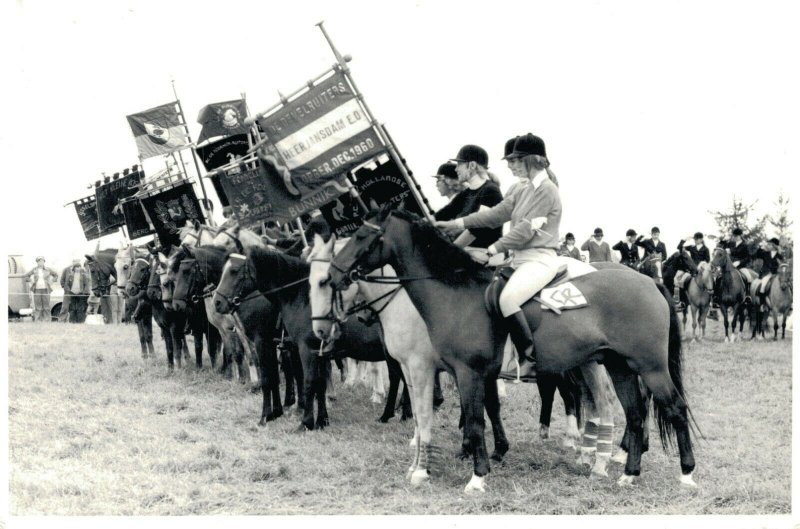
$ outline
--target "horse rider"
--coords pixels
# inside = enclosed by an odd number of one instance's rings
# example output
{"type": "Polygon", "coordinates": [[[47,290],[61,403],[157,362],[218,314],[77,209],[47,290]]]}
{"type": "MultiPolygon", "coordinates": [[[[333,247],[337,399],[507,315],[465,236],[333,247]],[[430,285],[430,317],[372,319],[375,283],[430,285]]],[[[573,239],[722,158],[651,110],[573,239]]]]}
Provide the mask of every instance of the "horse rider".
{"type": "Polygon", "coordinates": [[[583,261],[583,258],[581,254],[579,249],[575,245],[575,239],[574,235],[570,232],[568,232],[565,237],[565,241],[561,246],[559,250],[559,255],[573,258],[580,261],[583,261]]]}
{"type": "Polygon", "coordinates": [[[651,256],[656,253],[661,254],[662,262],[667,260],[667,253],[665,244],[659,240],[660,236],[660,231],[658,227],[653,227],[651,230],[651,239],[644,239],[644,235],[640,235],[637,239],[636,244],[641,247],[644,248],[646,256],[651,256]]]}
{"type": "Polygon", "coordinates": [[[589,262],[611,262],[612,260],[610,247],[603,239],[604,234],[602,229],[598,227],[594,230],[593,235],[581,246],[580,250],[589,252],[589,262]]]}
{"type": "MultiPolygon", "coordinates": [[[[677,247],[679,252],[687,251],[695,265],[699,265],[699,263],[704,262],[710,263],[710,253],[708,248],[704,242],[704,235],[700,232],[696,232],[693,237],[694,245],[684,246],[687,238],[681,239],[677,247]]],[[[680,303],[680,290],[684,288],[684,283],[690,274],[682,270],[676,272],[674,280],[674,295],[676,304],[680,303]]]]}
{"type": "MultiPolygon", "coordinates": [[[[451,221],[500,204],[503,200],[503,196],[498,185],[490,177],[488,171],[488,153],[482,148],[476,145],[465,145],[458,152],[457,157],[450,162],[455,162],[458,180],[465,188],[452,199],[450,203],[439,210],[436,214],[436,219],[447,220],[451,221]]],[[[497,227],[483,227],[475,226],[462,232],[455,240],[456,245],[483,249],[502,236],[502,224],[497,227]]]]}
{"type": "Polygon", "coordinates": [[[36,267],[26,274],[25,279],[32,282],[31,289],[33,296],[34,314],[34,321],[42,322],[50,320],[49,310],[50,296],[52,289],[51,282],[59,281],[59,276],[55,271],[50,268],[45,266],[45,258],[39,255],[36,259],[36,267]]]}
{"type": "MultiPolygon", "coordinates": [[[[530,183],[521,188],[518,193],[507,196],[501,203],[490,209],[477,212],[453,221],[437,222],[437,226],[448,230],[502,227],[504,223],[513,220],[514,227],[488,247],[486,252],[487,258],[508,250],[513,250],[512,266],[515,270],[499,298],[499,305],[518,355],[520,370],[520,379],[535,380],[536,370],[533,335],[521,306],[554,278],[558,270],[557,251],[559,247],[559,230],[562,212],[559,190],[546,169],[549,165],[544,140],[529,133],[518,138],[508,158],[521,166],[530,183]]],[[[467,162],[459,161],[459,167],[462,171],[467,162]]]]}
{"type": "Polygon", "coordinates": [[[620,263],[625,265],[637,271],[640,260],[639,247],[636,243],[636,239],[637,235],[636,231],[632,229],[628,229],[626,233],[626,241],[620,241],[613,246],[612,249],[618,251],[621,257],[620,263]]]}
{"type": "MultiPolygon", "coordinates": [[[[758,280],[758,274],[749,267],[751,263],[751,258],[749,246],[743,237],[743,232],[741,228],[737,227],[732,230],[730,239],[724,239],[719,242],[719,246],[724,249],[729,255],[732,262],[733,266],[739,270],[746,287],[746,298],[750,298],[750,284],[758,280]]],[[[715,297],[712,300],[712,307],[718,308],[715,297]]],[[[718,286],[719,278],[715,279],[715,293],[718,286]]]]}
{"type": "Polygon", "coordinates": [[[763,308],[766,304],[766,295],[770,284],[775,275],[777,275],[780,264],[783,262],[784,258],[780,250],[780,241],[776,238],[772,238],[767,241],[762,242],[754,257],[763,261],[760,277],[754,284],[756,286],[755,291],[758,293],[760,304],[763,308]]]}
{"type": "MultiPolygon", "coordinates": [[[[436,186],[441,196],[445,197],[448,201],[448,205],[452,200],[458,194],[459,190],[448,182],[448,179],[457,183],[458,176],[455,170],[455,163],[447,162],[441,165],[440,165],[434,178],[436,178],[436,186]]],[[[446,219],[436,216],[437,220],[451,220],[450,218],[446,219]]]]}

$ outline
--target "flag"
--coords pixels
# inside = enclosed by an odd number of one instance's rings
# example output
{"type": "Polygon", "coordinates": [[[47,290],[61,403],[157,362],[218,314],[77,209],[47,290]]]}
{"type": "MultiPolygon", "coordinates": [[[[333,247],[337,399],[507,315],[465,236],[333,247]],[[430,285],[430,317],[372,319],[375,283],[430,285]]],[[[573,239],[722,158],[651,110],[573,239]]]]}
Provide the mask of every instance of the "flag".
{"type": "Polygon", "coordinates": [[[246,116],[246,108],[244,100],[240,99],[206,105],[200,110],[197,121],[203,126],[197,142],[202,142],[208,139],[220,136],[228,136],[247,133],[248,128],[243,122],[246,116]]]}
{"type": "MultiPolygon", "coordinates": [[[[249,143],[246,134],[240,134],[231,136],[197,147],[196,151],[207,172],[232,162],[238,157],[242,157],[246,155],[249,148],[249,143]]],[[[228,206],[229,202],[224,190],[219,180],[219,174],[210,178],[216,191],[222,206],[228,206]]]]}
{"type": "Polygon", "coordinates": [[[120,202],[120,205],[124,216],[129,238],[134,239],[146,236],[154,232],[149,223],[139,199],[135,197],[130,197],[120,202]]]}
{"type": "Polygon", "coordinates": [[[149,216],[161,244],[180,245],[180,240],[178,233],[179,229],[184,226],[187,220],[195,220],[204,221],[194,189],[190,182],[184,182],[175,186],[167,187],[159,192],[148,196],[141,199],[141,204],[149,216]]]}
{"type": "Polygon", "coordinates": [[[100,233],[98,225],[98,219],[96,205],[96,199],[94,195],[89,196],[74,202],[77,215],[87,241],[91,241],[100,237],[100,233]]]}
{"type": "Polygon", "coordinates": [[[97,215],[98,219],[100,234],[105,235],[115,231],[121,226],[125,225],[125,219],[122,210],[118,207],[121,200],[137,193],[140,189],[140,183],[144,173],[138,170],[120,177],[118,172],[113,180],[95,189],[97,215]]]}
{"type": "Polygon", "coordinates": [[[187,132],[186,127],[180,118],[176,101],[135,114],[126,117],[130,125],[140,154],[142,158],[148,158],[170,152],[179,147],[187,145],[187,132]]]}

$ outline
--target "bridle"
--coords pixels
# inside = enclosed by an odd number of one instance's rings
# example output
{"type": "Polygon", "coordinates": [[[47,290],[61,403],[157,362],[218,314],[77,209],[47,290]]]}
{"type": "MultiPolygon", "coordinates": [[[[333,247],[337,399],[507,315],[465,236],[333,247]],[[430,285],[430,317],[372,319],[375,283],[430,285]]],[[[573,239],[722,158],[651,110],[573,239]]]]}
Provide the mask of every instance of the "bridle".
{"type": "MultiPolygon", "coordinates": [[[[254,285],[256,284],[255,280],[250,272],[246,263],[242,263],[235,271],[237,275],[234,281],[234,286],[232,294],[230,298],[217,288],[210,295],[215,294],[227,302],[231,308],[231,312],[236,312],[241,304],[246,301],[250,300],[262,295],[260,291],[256,288],[242,299],[241,295],[245,279],[250,279],[254,285]],[[238,275],[243,272],[245,273],[242,276],[238,275]]],[[[233,273],[233,267],[228,263],[230,273],[233,273]]]]}
{"type": "Polygon", "coordinates": [[[218,234],[209,227],[203,224],[200,224],[196,232],[193,230],[189,230],[183,237],[180,244],[189,244],[189,242],[185,240],[190,237],[195,240],[191,246],[196,247],[200,242],[202,238],[203,233],[206,232],[210,233],[212,235],[212,239],[218,234]]]}
{"type": "Polygon", "coordinates": [[[224,235],[231,239],[234,242],[237,252],[244,253],[244,248],[239,238],[230,233],[226,227],[225,229],[221,229],[216,232],[215,237],[220,235],[224,235]]]}

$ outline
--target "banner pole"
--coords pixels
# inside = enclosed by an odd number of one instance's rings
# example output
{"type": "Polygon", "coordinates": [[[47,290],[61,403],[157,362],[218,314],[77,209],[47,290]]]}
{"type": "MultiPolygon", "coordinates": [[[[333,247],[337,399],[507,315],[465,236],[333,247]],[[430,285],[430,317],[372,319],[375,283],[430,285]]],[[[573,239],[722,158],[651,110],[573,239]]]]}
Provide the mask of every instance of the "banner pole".
{"type": "Polygon", "coordinates": [[[434,220],[431,214],[427,209],[419,196],[419,192],[406,167],[399,155],[395,147],[382,125],[375,120],[374,116],[369,108],[351,76],[347,63],[352,58],[349,56],[342,56],[336,48],[324,27],[324,20],[316,24],[320,29],[329,45],[336,59],[343,74],[353,88],[354,93],[374,127],[382,141],[385,143],[391,157],[397,165],[407,183],[412,194],[419,205],[426,219],[433,224],[434,220]]]}
{"type": "Polygon", "coordinates": [[[301,219],[299,217],[297,218],[296,219],[296,223],[298,228],[300,232],[300,234],[304,247],[304,248],[308,248],[309,246],[301,219]]]}

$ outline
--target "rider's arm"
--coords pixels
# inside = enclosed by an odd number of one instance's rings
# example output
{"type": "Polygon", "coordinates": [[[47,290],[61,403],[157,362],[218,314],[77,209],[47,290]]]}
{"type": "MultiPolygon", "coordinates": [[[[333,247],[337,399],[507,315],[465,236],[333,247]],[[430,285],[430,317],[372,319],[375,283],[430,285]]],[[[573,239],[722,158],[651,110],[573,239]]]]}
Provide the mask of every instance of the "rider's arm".
{"type": "Polygon", "coordinates": [[[593,239],[589,238],[581,245],[580,250],[585,251],[589,251],[589,246],[592,240],[593,239]]]}
{"type": "Polygon", "coordinates": [[[476,238],[469,230],[464,230],[453,242],[454,245],[461,247],[465,247],[470,245],[476,238]]]}
{"type": "Polygon", "coordinates": [[[622,242],[624,241],[619,241],[619,242],[615,244],[612,248],[613,250],[620,251],[624,243],[622,242]]]}
{"type": "MultiPolygon", "coordinates": [[[[552,213],[554,209],[559,206],[556,187],[547,187],[542,186],[539,192],[524,197],[530,199],[518,206],[524,209],[519,222],[493,245],[498,254],[510,249],[524,249],[537,233],[533,228],[530,221],[537,218],[546,217],[552,213]]],[[[545,223],[541,231],[547,231],[548,227],[545,223]]],[[[502,206],[506,201],[498,207],[502,206]]]]}

